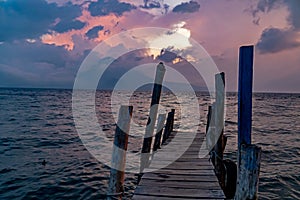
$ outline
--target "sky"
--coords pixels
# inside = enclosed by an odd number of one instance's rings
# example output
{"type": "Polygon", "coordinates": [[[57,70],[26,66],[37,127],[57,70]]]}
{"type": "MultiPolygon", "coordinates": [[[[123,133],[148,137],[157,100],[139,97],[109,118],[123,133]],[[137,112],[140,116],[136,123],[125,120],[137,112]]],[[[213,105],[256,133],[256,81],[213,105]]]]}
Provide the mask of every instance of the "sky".
{"type": "MultiPolygon", "coordinates": [[[[241,45],[255,45],[254,80],[254,91],[261,92],[300,92],[300,0],[180,0],[70,0],[0,0],[0,87],[68,88],[72,88],[78,71],[84,60],[95,47],[116,35],[136,28],[155,27],[165,28],[171,30],[168,34],[147,38],[146,45],[160,44],[165,51],[149,49],[136,51],[134,55],[126,54],[134,59],[121,59],[113,63],[120,68],[112,67],[113,73],[108,74],[107,82],[117,79],[115,74],[123,75],[120,71],[137,64],[156,63],[163,61],[173,66],[188,78],[192,84],[201,85],[201,81],[197,81],[192,69],[187,66],[189,61],[196,62],[199,57],[192,57],[190,53],[193,49],[191,48],[192,40],[200,44],[212,58],[220,71],[224,71],[226,75],[226,87],[228,91],[237,91],[238,51],[241,45]],[[172,36],[175,32],[183,35],[187,38],[176,43],[176,50],[173,45],[171,50],[178,52],[178,55],[173,55],[169,52],[171,45],[163,47],[164,41],[177,40],[172,36]],[[132,60],[138,61],[143,60],[143,62],[132,62],[132,60]]],[[[128,50],[132,50],[131,44],[127,44],[120,42],[114,46],[128,50]]],[[[102,59],[112,48],[106,52],[102,52],[102,59]]],[[[169,78],[170,82],[177,82],[174,78],[169,78]]]]}

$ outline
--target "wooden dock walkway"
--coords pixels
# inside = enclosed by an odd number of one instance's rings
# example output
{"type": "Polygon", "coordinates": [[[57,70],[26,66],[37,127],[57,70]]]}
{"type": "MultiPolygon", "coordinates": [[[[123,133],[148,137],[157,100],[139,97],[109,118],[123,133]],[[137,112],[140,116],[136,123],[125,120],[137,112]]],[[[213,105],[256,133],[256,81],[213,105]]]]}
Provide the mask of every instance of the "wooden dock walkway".
{"type": "MultiPolygon", "coordinates": [[[[175,199],[225,199],[225,196],[220,186],[214,171],[214,168],[208,157],[199,159],[199,151],[204,139],[204,133],[197,133],[196,136],[191,145],[183,155],[178,159],[176,161],[165,167],[156,171],[145,173],[142,178],[134,193],[133,200],[158,199],[164,200],[175,199]]],[[[168,152],[163,158],[154,156],[150,166],[155,163],[166,162],[168,157],[168,152]]],[[[170,142],[176,135],[181,133],[172,132],[166,143],[170,142]]],[[[182,142],[175,145],[178,149],[182,146],[182,142]]],[[[168,151],[174,151],[173,147],[168,151]]],[[[162,148],[166,148],[167,146],[162,145],[162,148]]]]}

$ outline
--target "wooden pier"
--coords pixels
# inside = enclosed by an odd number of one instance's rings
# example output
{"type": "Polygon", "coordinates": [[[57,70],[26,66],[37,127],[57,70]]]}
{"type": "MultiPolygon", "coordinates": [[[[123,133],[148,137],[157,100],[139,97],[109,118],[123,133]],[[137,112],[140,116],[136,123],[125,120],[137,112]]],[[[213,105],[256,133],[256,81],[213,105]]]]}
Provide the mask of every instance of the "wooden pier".
{"type": "MultiPolygon", "coordinates": [[[[148,120],[142,147],[140,163],[140,180],[133,197],[134,200],[155,199],[167,200],[172,199],[216,199],[257,200],[261,153],[261,148],[251,143],[252,115],[253,46],[243,46],[240,48],[239,71],[238,114],[238,138],[237,165],[233,160],[224,159],[223,155],[226,144],[227,138],[224,134],[225,83],[225,73],[220,73],[215,75],[215,100],[209,107],[208,111],[206,133],[200,133],[174,132],[173,127],[174,123],[175,109],[169,112],[165,126],[163,126],[167,114],[159,114],[156,133],[154,132],[163,79],[165,71],[164,63],[159,63],[157,68],[148,120]],[[202,158],[198,155],[203,143],[205,143],[209,156],[202,158]],[[174,158],[174,152],[178,152],[183,150],[187,150],[178,158],[174,158]],[[152,149],[152,142],[154,139],[154,144],[152,149]],[[189,145],[187,149],[184,146],[189,145]]],[[[114,145],[117,147],[112,156],[112,164],[109,191],[107,195],[107,200],[118,199],[122,199],[124,179],[124,175],[129,128],[132,110],[131,106],[123,106],[121,107],[114,140],[114,145]]]]}
{"type": "MultiPolygon", "coordinates": [[[[166,167],[156,171],[145,173],[142,178],[134,193],[133,200],[156,199],[166,200],[171,199],[225,199],[225,197],[214,171],[214,168],[208,157],[199,159],[199,151],[205,136],[204,133],[197,133],[197,134],[192,144],[182,156],[174,162],[166,167]]],[[[149,168],[151,168],[151,164],[166,162],[166,158],[169,153],[164,152],[167,156],[163,158],[154,156],[149,168]]],[[[170,142],[177,134],[184,134],[188,136],[190,134],[178,132],[172,132],[166,143],[170,142]]],[[[183,143],[174,144],[179,148],[183,143]]],[[[171,147],[169,151],[175,151],[171,147]]],[[[162,146],[162,148],[166,148],[168,146],[162,146]]]]}

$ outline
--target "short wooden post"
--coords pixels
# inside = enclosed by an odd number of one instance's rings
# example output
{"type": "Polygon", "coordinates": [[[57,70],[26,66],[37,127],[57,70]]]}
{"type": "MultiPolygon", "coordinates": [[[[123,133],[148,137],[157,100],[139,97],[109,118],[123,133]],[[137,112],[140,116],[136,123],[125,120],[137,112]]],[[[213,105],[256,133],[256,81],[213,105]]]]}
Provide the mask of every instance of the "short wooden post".
{"type": "Polygon", "coordinates": [[[206,135],[208,132],[211,120],[211,117],[212,107],[210,104],[208,107],[207,119],[206,130],[206,135]]]}
{"type": "Polygon", "coordinates": [[[128,143],[128,139],[133,107],[131,106],[121,106],[119,112],[118,120],[117,125],[115,132],[113,150],[111,164],[110,178],[109,183],[109,187],[107,197],[108,200],[115,199],[122,199],[122,194],[124,191],[124,179],[126,159],[126,154],[128,143]]]}
{"type": "Polygon", "coordinates": [[[165,67],[162,62],[157,65],[155,78],[153,90],[152,97],[149,114],[147,125],[146,127],[145,134],[143,142],[141,160],[141,167],[140,171],[143,172],[144,168],[148,166],[149,162],[150,155],[149,154],[151,150],[152,139],[154,130],[155,123],[156,121],[161,92],[162,88],[162,84],[164,76],[166,70],[165,67]]]}
{"type": "Polygon", "coordinates": [[[216,102],[213,102],[211,106],[210,105],[210,110],[209,127],[207,129],[206,138],[206,142],[207,148],[210,153],[212,163],[215,165],[215,158],[216,156],[214,150],[214,145],[216,144],[218,137],[216,136],[215,125],[215,117],[216,111],[215,113],[216,106],[216,102]]]}
{"type": "Polygon", "coordinates": [[[171,126],[173,117],[172,116],[172,112],[168,112],[167,119],[163,135],[163,138],[162,143],[165,143],[166,141],[169,137],[171,130],[171,126]]]}
{"type": "Polygon", "coordinates": [[[166,114],[159,114],[157,122],[157,129],[156,133],[157,132],[155,136],[154,146],[153,147],[153,151],[157,151],[158,148],[159,150],[161,143],[161,138],[164,125],[166,117],[166,114]]]}
{"type": "Polygon", "coordinates": [[[238,95],[238,148],[240,149],[241,144],[251,144],[251,140],[252,118],[252,95],[253,73],[253,46],[240,46],[239,63],[239,72],[238,95]]]}
{"type": "Polygon", "coordinates": [[[260,169],[261,153],[261,148],[254,145],[243,144],[241,145],[240,154],[240,167],[237,184],[238,186],[236,191],[235,200],[256,200],[258,199],[257,190],[258,192],[259,173],[260,169]]]}
{"type": "Polygon", "coordinates": [[[172,116],[171,114],[172,117],[171,122],[171,126],[170,124],[171,128],[170,126],[170,132],[172,132],[174,128],[175,112],[175,109],[171,109],[172,116]]]}

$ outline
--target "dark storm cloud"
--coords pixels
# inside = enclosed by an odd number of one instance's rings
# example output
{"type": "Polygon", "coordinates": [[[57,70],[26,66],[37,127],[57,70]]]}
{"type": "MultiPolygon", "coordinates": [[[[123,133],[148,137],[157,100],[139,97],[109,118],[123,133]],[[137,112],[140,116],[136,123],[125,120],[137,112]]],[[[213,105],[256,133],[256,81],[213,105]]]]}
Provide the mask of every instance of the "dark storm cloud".
{"type": "Polygon", "coordinates": [[[76,30],[82,29],[85,25],[86,24],[78,20],[68,21],[70,20],[64,20],[66,21],[61,21],[52,29],[55,31],[61,33],[66,32],[73,29],[76,30]]]}
{"type": "Polygon", "coordinates": [[[104,29],[104,27],[102,26],[96,26],[91,29],[87,31],[89,32],[87,32],[86,35],[89,39],[93,39],[98,37],[98,32],[104,29]]]}
{"type": "Polygon", "coordinates": [[[79,28],[82,24],[73,20],[77,17],[81,15],[81,9],[79,6],[68,3],[63,6],[58,6],[57,4],[53,3],[48,4],[45,0],[30,0],[26,1],[20,0],[11,0],[9,1],[4,1],[0,2],[0,41],[10,41],[23,39],[30,38],[36,38],[43,34],[48,32],[52,27],[56,19],[60,19],[63,24],[69,24],[68,27],[63,27],[59,24],[53,28],[61,32],[62,30],[67,31],[68,29],[79,28]]]}
{"type": "Polygon", "coordinates": [[[262,53],[274,53],[289,49],[295,48],[300,46],[300,42],[297,42],[297,33],[291,30],[287,30],[275,28],[269,28],[264,30],[259,41],[256,45],[261,54],[262,53]]]}
{"type": "Polygon", "coordinates": [[[184,2],[178,5],[173,8],[173,12],[180,13],[191,13],[199,11],[200,7],[200,4],[198,2],[194,1],[189,1],[191,2],[184,2]]]}
{"type": "Polygon", "coordinates": [[[92,16],[104,16],[113,13],[119,16],[120,16],[125,12],[131,11],[131,10],[136,8],[136,7],[128,3],[122,2],[117,1],[119,0],[108,0],[110,1],[103,0],[99,0],[96,2],[91,2],[89,5],[88,9],[90,12],[92,16]]]}

